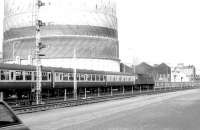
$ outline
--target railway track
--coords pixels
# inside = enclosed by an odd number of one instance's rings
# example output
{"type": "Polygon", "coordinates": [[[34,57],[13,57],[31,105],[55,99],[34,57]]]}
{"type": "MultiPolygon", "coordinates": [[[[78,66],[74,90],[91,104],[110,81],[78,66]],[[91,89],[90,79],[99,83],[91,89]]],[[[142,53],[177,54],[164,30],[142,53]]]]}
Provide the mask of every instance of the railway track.
{"type": "Polygon", "coordinates": [[[18,114],[23,114],[36,112],[49,110],[54,109],[67,107],[71,107],[80,105],[84,105],[94,103],[103,102],[113,100],[118,100],[126,98],[129,98],[139,96],[143,96],[157,94],[166,93],[175,91],[179,91],[189,89],[194,89],[197,87],[192,87],[194,88],[189,88],[175,89],[157,90],[144,91],[140,92],[129,93],[121,94],[116,94],[112,96],[110,95],[95,97],[85,98],[87,99],[69,100],[65,101],[61,100],[51,102],[43,104],[27,106],[11,106],[17,115],[18,114]]]}

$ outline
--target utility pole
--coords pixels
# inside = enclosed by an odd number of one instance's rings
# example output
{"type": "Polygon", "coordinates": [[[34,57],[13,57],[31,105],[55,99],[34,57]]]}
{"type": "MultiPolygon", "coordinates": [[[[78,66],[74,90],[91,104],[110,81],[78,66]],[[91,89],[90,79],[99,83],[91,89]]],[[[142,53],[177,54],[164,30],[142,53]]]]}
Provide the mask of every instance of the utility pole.
{"type": "Polygon", "coordinates": [[[134,86],[136,83],[136,74],[135,65],[133,64],[134,76],[134,86]]]}
{"type": "MultiPolygon", "coordinates": [[[[136,84],[136,70],[135,65],[133,60],[133,64],[132,67],[133,65],[133,70],[134,82],[133,83],[135,88],[136,84]]],[[[132,87],[132,95],[133,93],[133,85],[132,87]]]]}
{"type": "Polygon", "coordinates": [[[74,71],[73,76],[74,74],[73,78],[74,76],[74,92],[73,90],[74,94],[74,99],[77,100],[77,76],[76,63],[77,65],[76,60],[76,49],[74,49],[74,54],[73,58],[74,62],[74,70],[73,68],[74,71]]]}
{"type": "Polygon", "coordinates": [[[64,96],[64,101],[68,100],[67,99],[67,95],[66,97],[67,94],[67,91],[65,87],[64,96]]]}
{"type": "Polygon", "coordinates": [[[0,91],[0,101],[3,101],[3,92],[0,91]]]}
{"type": "Polygon", "coordinates": [[[45,6],[45,2],[44,4],[41,0],[36,0],[35,11],[35,23],[36,31],[35,36],[36,40],[35,45],[35,52],[36,68],[36,89],[35,87],[36,95],[36,104],[40,104],[41,102],[41,90],[42,90],[41,88],[42,78],[41,65],[40,56],[45,56],[41,54],[40,55],[40,50],[43,48],[45,48],[44,44],[43,46],[40,38],[40,28],[43,26],[45,26],[45,22],[44,24],[40,19],[39,21],[39,11],[40,7],[45,6]]]}

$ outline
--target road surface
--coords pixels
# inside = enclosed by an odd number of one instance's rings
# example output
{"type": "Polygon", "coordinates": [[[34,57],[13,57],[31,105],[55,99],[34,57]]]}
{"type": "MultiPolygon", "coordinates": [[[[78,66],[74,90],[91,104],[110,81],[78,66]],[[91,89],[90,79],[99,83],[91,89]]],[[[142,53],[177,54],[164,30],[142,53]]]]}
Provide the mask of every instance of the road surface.
{"type": "Polygon", "coordinates": [[[199,130],[200,126],[200,89],[196,89],[192,90],[188,90],[157,95],[142,96],[126,99],[111,101],[100,103],[80,106],[69,108],[64,108],[35,113],[19,115],[23,122],[33,130],[68,130],[72,129],[77,130],[103,130],[101,129],[110,130],[159,130],[163,129],[168,130],[199,130]]]}

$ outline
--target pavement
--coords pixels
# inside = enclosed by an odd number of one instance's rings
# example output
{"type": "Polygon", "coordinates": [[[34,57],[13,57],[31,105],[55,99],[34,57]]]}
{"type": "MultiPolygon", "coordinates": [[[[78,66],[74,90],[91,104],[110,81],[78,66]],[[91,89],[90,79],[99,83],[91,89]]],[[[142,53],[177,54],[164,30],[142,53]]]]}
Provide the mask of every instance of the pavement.
{"type": "Polygon", "coordinates": [[[64,108],[34,113],[21,115],[20,116],[23,122],[33,130],[91,130],[130,130],[188,130],[200,130],[200,89],[192,89],[194,90],[189,90],[174,92],[164,94],[145,96],[140,96],[126,99],[118,100],[86,105],[79,106],[70,108],[64,108]]]}

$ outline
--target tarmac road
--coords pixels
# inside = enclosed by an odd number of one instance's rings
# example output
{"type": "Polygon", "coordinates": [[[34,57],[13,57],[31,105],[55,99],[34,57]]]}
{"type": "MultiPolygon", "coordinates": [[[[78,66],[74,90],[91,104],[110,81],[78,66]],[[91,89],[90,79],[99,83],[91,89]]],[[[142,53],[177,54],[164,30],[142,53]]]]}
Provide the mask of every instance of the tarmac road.
{"type": "Polygon", "coordinates": [[[21,115],[20,116],[24,123],[34,130],[68,130],[72,129],[76,130],[78,129],[93,130],[97,129],[101,130],[105,129],[106,130],[160,130],[198,130],[200,129],[200,89],[196,89],[194,90],[189,90],[170,93],[166,94],[137,97],[115,101],[111,101],[107,102],[81,106],[70,108],[65,108],[29,114],[21,115]]]}

